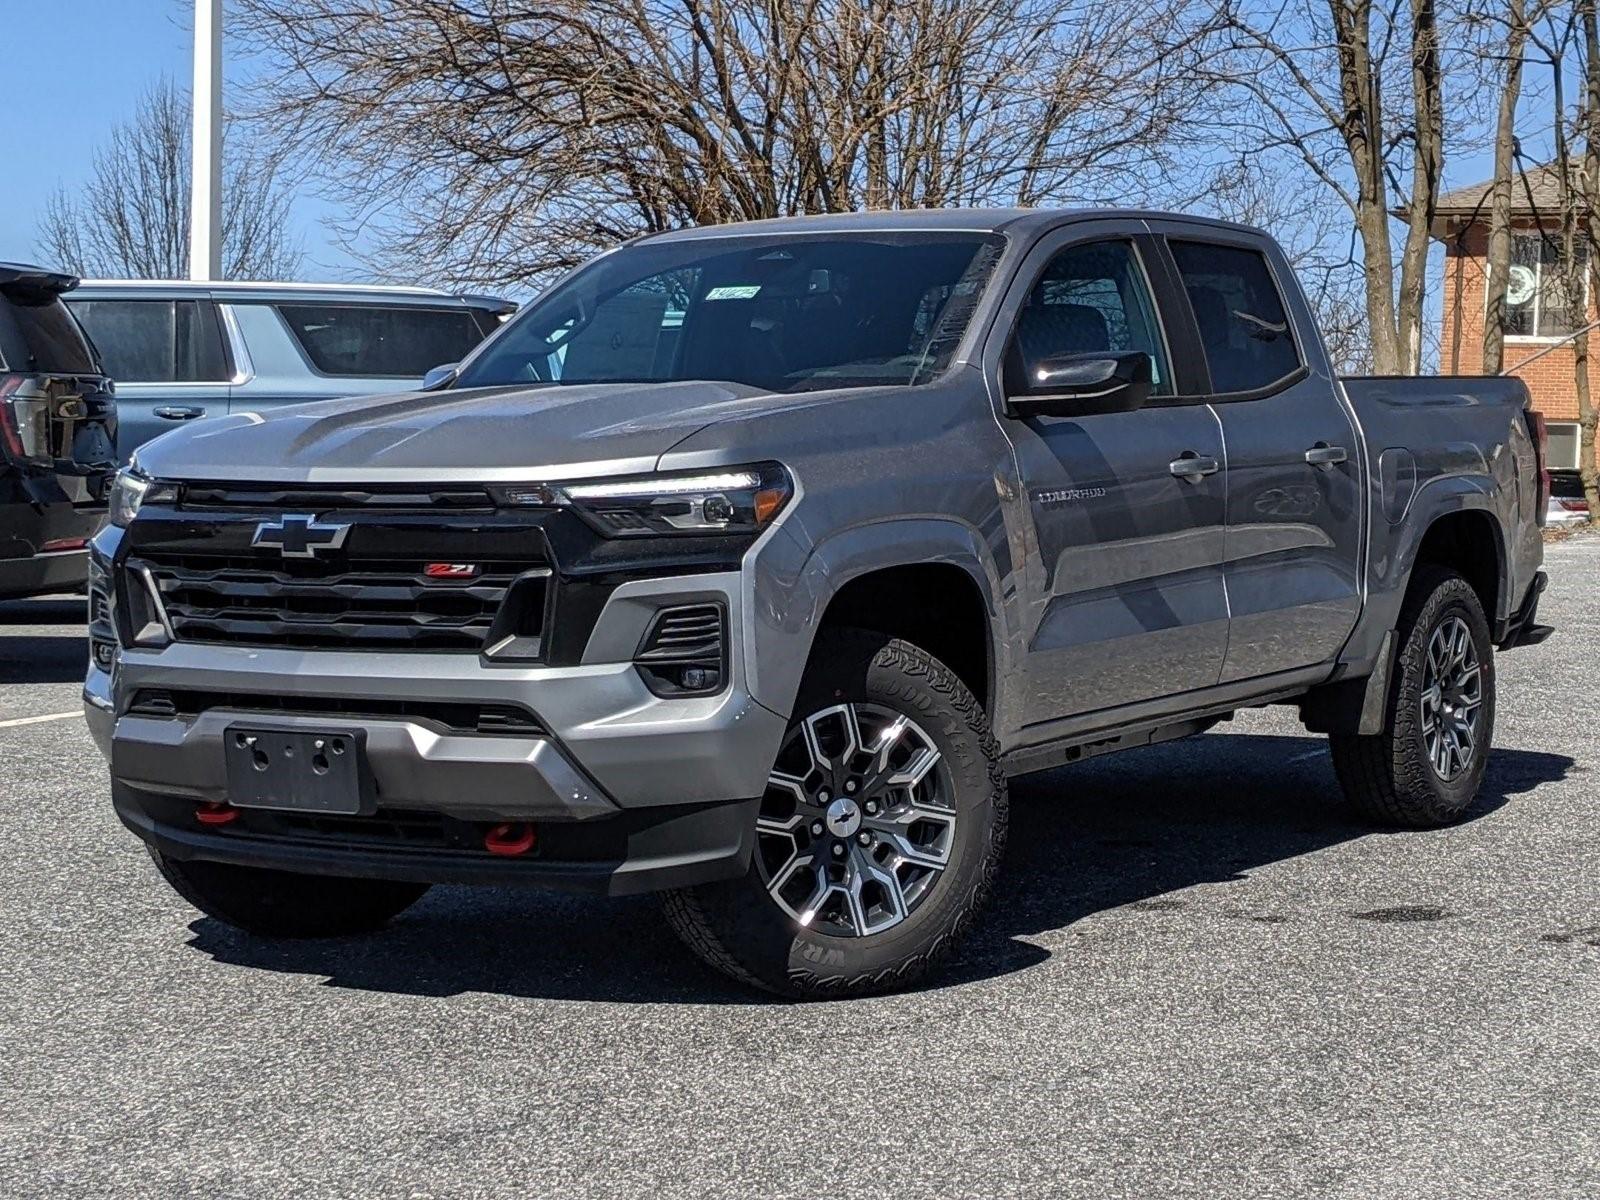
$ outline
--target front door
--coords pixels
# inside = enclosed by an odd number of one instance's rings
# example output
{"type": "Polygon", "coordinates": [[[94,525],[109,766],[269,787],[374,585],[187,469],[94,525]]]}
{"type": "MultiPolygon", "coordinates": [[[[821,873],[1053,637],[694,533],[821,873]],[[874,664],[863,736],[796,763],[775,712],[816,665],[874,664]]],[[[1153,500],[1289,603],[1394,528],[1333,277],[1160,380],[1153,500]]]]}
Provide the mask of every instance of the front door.
{"type": "Polygon", "coordinates": [[[1184,239],[1174,232],[1166,243],[1191,304],[1209,371],[1212,404],[1221,421],[1228,457],[1228,504],[1225,575],[1232,617],[1223,680],[1242,680],[1332,662],[1359,617],[1362,498],[1357,428],[1320,363],[1308,360],[1309,331],[1299,337],[1275,269],[1256,244],[1184,239]]]}
{"type": "Polygon", "coordinates": [[[1010,377],[1046,357],[1099,350],[1142,350],[1151,356],[1156,393],[1140,411],[1065,417],[1033,416],[1008,421],[1031,525],[1024,553],[1028,590],[1025,725],[1035,725],[1211,686],[1217,683],[1226,645],[1228,614],[1221,570],[1225,491],[1224,449],[1219,422],[1207,404],[1178,396],[1161,320],[1138,241],[1125,238],[1065,244],[1025,271],[1026,291],[1007,350],[1010,377]]]}

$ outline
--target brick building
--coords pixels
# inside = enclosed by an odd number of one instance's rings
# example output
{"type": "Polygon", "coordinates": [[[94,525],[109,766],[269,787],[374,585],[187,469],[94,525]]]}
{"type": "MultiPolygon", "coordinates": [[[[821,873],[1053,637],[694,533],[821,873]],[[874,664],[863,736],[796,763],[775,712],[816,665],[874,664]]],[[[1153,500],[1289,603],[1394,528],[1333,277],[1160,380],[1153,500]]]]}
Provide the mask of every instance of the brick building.
{"type": "MultiPolygon", "coordinates": [[[[1578,432],[1573,349],[1562,341],[1595,317],[1582,306],[1568,304],[1554,269],[1553,239],[1558,209],[1556,175],[1546,167],[1517,178],[1513,193],[1513,227],[1504,364],[1527,383],[1535,407],[1546,416],[1550,439],[1550,466],[1559,471],[1578,470],[1578,432]]],[[[1439,370],[1447,373],[1480,374],[1486,311],[1487,249],[1491,180],[1441,195],[1433,234],[1446,247],[1439,370]]],[[[1600,400],[1600,378],[1594,375],[1593,357],[1600,347],[1591,343],[1591,386],[1600,400]]]]}

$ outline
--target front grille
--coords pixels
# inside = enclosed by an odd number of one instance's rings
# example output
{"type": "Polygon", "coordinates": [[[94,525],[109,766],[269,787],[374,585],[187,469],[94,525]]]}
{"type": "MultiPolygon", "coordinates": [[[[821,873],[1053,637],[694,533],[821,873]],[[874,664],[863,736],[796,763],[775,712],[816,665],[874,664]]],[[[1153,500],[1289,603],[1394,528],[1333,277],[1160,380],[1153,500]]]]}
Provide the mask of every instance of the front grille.
{"type": "Polygon", "coordinates": [[[414,651],[481,651],[512,584],[523,576],[518,603],[529,608],[535,634],[542,618],[546,574],[527,561],[486,562],[467,580],[427,576],[425,562],[394,559],[295,560],[257,555],[207,555],[160,552],[128,561],[130,572],[149,571],[173,635],[178,641],[243,644],[305,649],[390,649],[414,651]]]}
{"type": "Polygon", "coordinates": [[[424,487],[412,485],[390,485],[351,487],[292,484],[187,483],[180,486],[178,506],[181,511],[228,511],[240,509],[270,511],[319,511],[329,509],[365,509],[413,511],[492,512],[496,508],[486,488],[477,485],[424,487]]]}
{"type": "Polygon", "coordinates": [[[433,812],[379,809],[370,816],[349,816],[252,809],[243,809],[229,832],[309,843],[325,842],[345,846],[396,849],[483,851],[482,836],[469,824],[433,812]]]}
{"type": "Polygon", "coordinates": [[[532,713],[518,705],[465,702],[227,693],[188,689],[139,689],[128,708],[131,714],[166,719],[192,717],[215,708],[269,716],[327,716],[346,720],[395,719],[425,722],[451,732],[535,736],[544,730],[532,713]]]}

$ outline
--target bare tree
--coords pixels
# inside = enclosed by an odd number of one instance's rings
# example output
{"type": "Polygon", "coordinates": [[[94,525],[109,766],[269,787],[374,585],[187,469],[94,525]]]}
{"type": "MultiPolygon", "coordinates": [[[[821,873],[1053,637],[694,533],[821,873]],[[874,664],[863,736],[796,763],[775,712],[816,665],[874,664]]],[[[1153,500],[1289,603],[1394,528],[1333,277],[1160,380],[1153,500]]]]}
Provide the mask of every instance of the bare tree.
{"type": "Polygon", "coordinates": [[[1363,269],[1357,258],[1359,244],[1354,229],[1341,210],[1321,203],[1319,181],[1307,175],[1265,170],[1257,159],[1229,162],[1205,176],[1205,186],[1187,207],[1271,231],[1282,247],[1313,309],[1334,369],[1342,373],[1358,374],[1372,371],[1371,338],[1366,318],[1363,269]]]}
{"type": "Polygon", "coordinates": [[[1600,477],[1596,464],[1597,414],[1590,385],[1588,351],[1589,296],[1600,295],[1600,209],[1600,27],[1595,0],[1580,0],[1577,6],[1581,30],[1580,55],[1583,89],[1578,127],[1583,144],[1583,156],[1570,203],[1577,209],[1574,238],[1581,238],[1585,251],[1580,270],[1573,272],[1568,294],[1578,299],[1578,309],[1585,331],[1579,335],[1583,345],[1575,366],[1580,431],[1580,476],[1591,525],[1600,524],[1600,477]]]}
{"type": "Polygon", "coordinates": [[[1204,128],[1191,60],[1198,51],[1191,9],[1180,0],[659,0],[550,0],[536,7],[510,0],[238,0],[233,34],[277,67],[259,98],[258,115],[320,154],[364,244],[377,244],[376,265],[449,281],[512,284],[537,280],[629,235],[688,225],[870,207],[1082,201],[1144,195],[1163,178],[1164,152],[1204,128]]]}
{"type": "Polygon", "coordinates": [[[1597,415],[1590,376],[1591,348],[1589,305],[1590,285],[1600,281],[1600,223],[1595,207],[1600,203],[1600,33],[1597,29],[1595,0],[1580,0],[1573,5],[1551,13],[1543,29],[1531,35],[1551,69],[1554,98],[1552,129],[1557,190],[1556,274],[1564,304],[1573,312],[1574,386],[1579,418],[1579,472],[1591,524],[1600,523],[1600,483],[1595,462],[1597,415]],[[1565,81],[1569,62],[1575,61],[1580,77],[1579,94],[1569,111],[1565,81]]]}
{"type": "Polygon", "coordinates": [[[1359,236],[1373,368],[1380,372],[1415,373],[1422,362],[1430,232],[1439,193],[1447,131],[1445,118],[1446,54],[1437,0],[1404,0],[1381,6],[1372,0],[1219,0],[1215,15],[1224,32],[1219,52],[1205,67],[1214,84],[1242,100],[1232,128],[1239,154],[1281,164],[1287,158],[1320,182],[1350,213],[1359,236]],[[1405,227],[1397,248],[1390,224],[1396,212],[1405,227]]]}
{"type": "Polygon", "coordinates": [[[1504,343],[1507,309],[1505,298],[1509,276],[1512,236],[1513,172],[1517,150],[1516,119],[1522,91],[1525,50],[1533,24],[1545,6],[1536,2],[1531,14],[1526,0],[1506,0],[1503,13],[1492,10],[1486,15],[1495,58],[1503,62],[1499,83],[1494,135],[1494,172],[1490,195],[1486,289],[1487,295],[1482,352],[1482,372],[1487,375],[1499,374],[1504,367],[1504,343]]]}
{"type": "MultiPolygon", "coordinates": [[[[107,142],[93,153],[90,183],[74,189],[58,188],[49,201],[39,232],[40,252],[52,262],[81,275],[135,278],[179,278],[187,275],[190,210],[190,109],[186,98],[165,79],[143,96],[132,119],[116,126],[107,142]]],[[[282,159],[236,137],[225,161],[222,220],[224,277],[236,279],[291,279],[298,271],[304,254],[289,233],[289,193],[281,177],[282,159]]]]}

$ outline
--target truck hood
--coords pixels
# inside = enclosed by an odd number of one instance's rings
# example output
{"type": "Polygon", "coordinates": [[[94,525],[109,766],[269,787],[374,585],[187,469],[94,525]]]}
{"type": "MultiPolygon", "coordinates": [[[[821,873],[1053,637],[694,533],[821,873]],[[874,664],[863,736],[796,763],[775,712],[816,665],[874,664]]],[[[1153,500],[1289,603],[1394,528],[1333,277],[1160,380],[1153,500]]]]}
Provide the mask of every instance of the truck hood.
{"type": "Polygon", "coordinates": [[[237,413],[175,430],[143,446],[135,456],[140,469],[153,478],[287,482],[399,482],[421,478],[489,481],[649,472],[672,446],[765,392],[733,383],[679,382],[483,388],[356,397],[288,407],[261,414],[237,413]]]}

